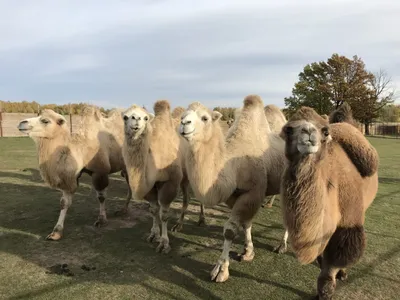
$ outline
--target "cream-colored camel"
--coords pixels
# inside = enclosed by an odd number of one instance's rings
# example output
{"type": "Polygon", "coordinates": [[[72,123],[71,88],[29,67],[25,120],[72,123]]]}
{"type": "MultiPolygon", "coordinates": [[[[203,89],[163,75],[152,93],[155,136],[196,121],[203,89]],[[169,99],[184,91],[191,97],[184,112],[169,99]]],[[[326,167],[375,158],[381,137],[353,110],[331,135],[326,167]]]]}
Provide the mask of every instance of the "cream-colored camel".
{"type": "MultiPolygon", "coordinates": [[[[282,128],[287,122],[286,118],[280,109],[275,105],[271,104],[264,107],[264,113],[267,119],[268,124],[270,129],[273,133],[279,134],[282,128]]],[[[273,251],[281,254],[287,252],[287,245],[288,233],[286,229],[284,234],[279,245],[275,247],[273,251]]],[[[237,108],[234,113],[234,120],[230,126],[230,128],[227,133],[227,137],[231,136],[232,132],[238,129],[234,127],[238,126],[236,121],[239,117],[241,113],[242,108],[237,108]]],[[[263,200],[262,207],[266,206],[271,208],[275,199],[276,195],[272,195],[268,201],[263,200]]]]}
{"type": "MultiPolygon", "coordinates": [[[[105,204],[106,190],[109,184],[108,175],[125,169],[122,153],[123,133],[123,124],[118,111],[113,110],[106,119],[97,108],[87,107],[84,112],[82,121],[76,133],[71,135],[64,117],[50,109],[43,110],[39,116],[21,121],[18,127],[21,132],[26,132],[35,142],[39,159],[39,167],[42,178],[51,187],[62,191],[62,196],[60,201],[61,211],[57,222],[51,234],[47,236],[47,240],[59,240],[63,234],[65,216],[72,202],[73,195],[78,188],[79,178],[83,172],[91,175],[93,187],[96,191],[100,206],[99,216],[94,226],[101,226],[107,224],[105,204]]],[[[129,188],[127,202],[131,197],[129,188]]]]}
{"type": "Polygon", "coordinates": [[[176,197],[181,186],[183,197],[183,205],[181,217],[172,230],[178,230],[182,227],[183,217],[189,202],[189,182],[186,173],[184,157],[187,142],[179,136],[172,118],[168,101],[162,100],[154,103],[154,115],[135,104],[123,113],[125,133],[125,140],[123,148],[123,155],[127,170],[131,190],[135,199],[146,199],[150,204],[150,208],[153,218],[153,225],[147,241],[159,241],[157,252],[169,253],[170,249],[167,227],[169,205],[176,197]],[[161,239],[160,236],[160,224],[161,226],[161,239]]]}
{"type": "Polygon", "coordinates": [[[362,255],[365,247],[365,236],[364,227],[365,213],[375,197],[378,187],[378,177],[377,172],[379,159],[376,151],[358,129],[351,125],[346,123],[329,124],[327,120],[318,115],[312,108],[304,107],[295,113],[283,128],[281,135],[286,141],[285,152],[288,161],[282,178],[281,193],[285,225],[289,232],[289,239],[299,261],[303,264],[311,263],[316,259],[320,262],[321,270],[318,280],[318,299],[332,299],[336,285],[336,278],[343,279],[347,277],[345,269],[358,261],[362,255]]]}
{"type": "Polygon", "coordinates": [[[240,258],[245,261],[251,261],[255,255],[251,235],[252,219],[260,207],[265,195],[273,195],[279,193],[280,177],[284,163],[284,142],[277,134],[271,133],[264,112],[262,99],[258,96],[251,95],[244,98],[244,105],[239,117],[231,128],[229,136],[225,138],[219,121],[221,114],[216,111],[211,111],[198,102],[191,103],[182,117],[180,133],[189,142],[189,150],[186,157],[186,166],[190,182],[197,199],[207,206],[213,206],[224,202],[232,209],[231,216],[224,226],[224,247],[220,258],[211,272],[211,279],[221,283],[229,278],[229,252],[233,240],[240,228],[245,230],[245,242],[244,251],[240,258]]]}
{"type": "MultiPolygon", "coordinates": [[[[171,114],[173,123],[174,124],[174,128],[179,132],[179,128],[182,114],[185,112],[185,108],[178,106],[173,110],[171,114]]],[[[190,197],[185,198],[182,196],[183,201],[183,205],[179,221],[180,225],[176,226],[173,227],[173,231],[179,231],[182,227],[183,222],[186,211],[189,203],[185,200],[190,200],[190,197]]],[[[206,225],[205,216],[205,210],[204,206],[201,202],[200,205],[200,212],[199,219],[197,224],[200,226],[202,225],[206,225]]],[[[189,185],[189,197],[191,191],[189,185]]],[[[180,154],[184,155],[186,154],[182,153],[180,154]]],[[[186,152],[186,147],[184,149],[186,152]]],[[[183,195],[183,191],[181,190],[181,191],[183,195]]]]}

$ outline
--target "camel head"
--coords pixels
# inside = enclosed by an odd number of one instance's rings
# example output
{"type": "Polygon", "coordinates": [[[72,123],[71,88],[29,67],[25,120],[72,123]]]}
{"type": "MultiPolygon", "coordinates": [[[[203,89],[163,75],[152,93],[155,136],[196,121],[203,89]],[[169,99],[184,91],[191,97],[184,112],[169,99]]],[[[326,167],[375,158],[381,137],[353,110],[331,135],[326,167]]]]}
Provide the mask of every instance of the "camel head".
{"type": "Polygon", "coordinates": [[[50,109],[44,109],[37,117],[29,118],[21,121],[18,126],[19,131],[27,133],[31,138],[46,138],[51,139],[60,136],[60,134],[64,135],[66,133],[70,133],[64,117],[50,109]]]}
{"type": "Polygon", "coordinates": [[[285,151],[288,159],[291,160],[296,157],[303,157],[315,154],[324,150],[326,145],[332,140],[328,121],[316,113],[312,108],[306,107],[301,107],[283,127],[280,135],[286,142],[286,147],[285,151]]]}
{"type": "Polygon", "coordinates": [[[154,115],[138,105],[134,105],[121,114],[124,121],[125,134],[134,138],[141,136],[145,131],[147,127],[154,118],[154,115]]]}
{"type": "Polygon", "coordinates": [[[190,104],[187,110],[182,114],[181,118],[181,122],[179,130],[180,134],[188,141],[207,141],[211,139],[215,126],[220,126],[218,122],[222,115],[219,111],[212,111],[205,107],[199,102],[195,102],[190,104]]]}

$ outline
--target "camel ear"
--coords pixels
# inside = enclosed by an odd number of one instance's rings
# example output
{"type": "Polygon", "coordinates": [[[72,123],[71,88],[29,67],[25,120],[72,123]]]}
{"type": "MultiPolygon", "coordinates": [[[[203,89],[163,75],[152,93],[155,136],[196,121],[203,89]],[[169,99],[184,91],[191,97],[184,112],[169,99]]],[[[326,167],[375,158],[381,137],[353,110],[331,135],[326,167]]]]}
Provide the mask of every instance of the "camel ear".
{"type": "Polygon", "coordinates": [[[213,122],[219,120],[222,116],[222,114],[221,113],[217,111],[213,111],[212,114],[212,118],[213,122]]]}
{"type": "Polygon", "coordinates": [[[152,122],[155,116],[153,113],[149,113],[149,122],[152,122]]]}
{"type": "Polygon", "coordinates": [[[60,126],[61,126],[67,121],[65,119],[61,118],[60,118],[57,120],[57,124],[60,126]]]}

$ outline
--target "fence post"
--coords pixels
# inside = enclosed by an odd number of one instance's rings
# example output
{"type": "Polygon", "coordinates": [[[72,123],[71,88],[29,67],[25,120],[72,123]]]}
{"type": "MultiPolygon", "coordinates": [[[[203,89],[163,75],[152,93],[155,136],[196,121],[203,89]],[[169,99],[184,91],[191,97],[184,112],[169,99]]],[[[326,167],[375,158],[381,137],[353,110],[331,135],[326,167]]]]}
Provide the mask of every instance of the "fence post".
{"type": "Polygon", "coordinates": [[[71,104],[69,104],[69,112],[70,126],[70,132],[72,135],[72,119],[71,108],[71,104]]]}
{"type": "Polygon", "coordinates": [[[0,137],[3,137],[3,133],[2,118],[2,104],[0,101],[0,137]]]}

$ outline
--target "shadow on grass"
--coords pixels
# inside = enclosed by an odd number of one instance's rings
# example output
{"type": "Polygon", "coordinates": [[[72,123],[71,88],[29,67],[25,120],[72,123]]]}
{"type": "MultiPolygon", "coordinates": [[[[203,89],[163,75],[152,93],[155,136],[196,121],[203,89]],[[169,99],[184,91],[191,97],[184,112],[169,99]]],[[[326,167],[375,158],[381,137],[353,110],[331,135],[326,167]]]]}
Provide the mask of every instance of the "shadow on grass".
{"type": "MultiPolygon", "coordinates": [[[[178,294],[173,294],[162,288],[164,285],[181,287],[191,295],[205,299],[223,299],[207,286],[217,285],[210,282],[210,271],[218,258],[222,244],[222,225],[210,225],[201,229],[194,221],[184,221],[183,234],[169,232],[170,241],[173,249],[169,255],[155,253],[156,244],[150,244],[144,241],[150,230],[151,222],[148,212],[142,209],[147,206],[135,203],[130,207],[134,214],[124,218],[113,217],[111,212],[118,210],[124,202],[108,200],[107,204],[110,226],[96,230],[88,221],[97,217],[98,202],[93,198],[88,199],[86,195],[90,188],[81,186],[78,190],[82,193],[76,195],[66,218],[64,239],[56,242],[45,241],[44,237],[49,233],[54,225],[59,212],[59,204],[60,192],[46,187],[5,183],[0,186],[0,194],[5,195],[5,201],[0,204],[1,210],[10,212],[0,219],[3,233],[0,237],[0,251],[10,253],[41,267],[47,268],[55,264],[67,263],[75,275],[66,283],[57,284],[16,294],[10,299],[27,299],[63,289],[69,286],[87,282],[101,282],[109,284],[126,285],[139,284],[154,293],[177,299],[186,299],[178,294]],[[203,262],[192,257],[202,253],[212,253],[212,257],[203,262]],[[86,272],[79,267],[84,264],[97,266],[95,271],[86,272]],[[164,282],[160,286],[159,281],[164,282]]],[[[231,268],[231,282],[237,278],[244,278],[284,290],[303,298],[313,296],[295,287],[271,280],[262,279],[231,268]]],[[[110,179],[111,198],[120,198],[124,199],[124,195],[112,196],[116,191],[126,193],[126,183],[110,179]]],[[[255,247],[272,250],[272,246],[261,243],[256,236],[255,247]]],[[[9,174],[7,175],[20,175],[23,180],[32,181],[31,175],[9,174]]],[[[208,215],[207,219],[217,217],[208,215]]],[[[169,223],[169,229],[172,225],[174,220],[169,223]]]]}

